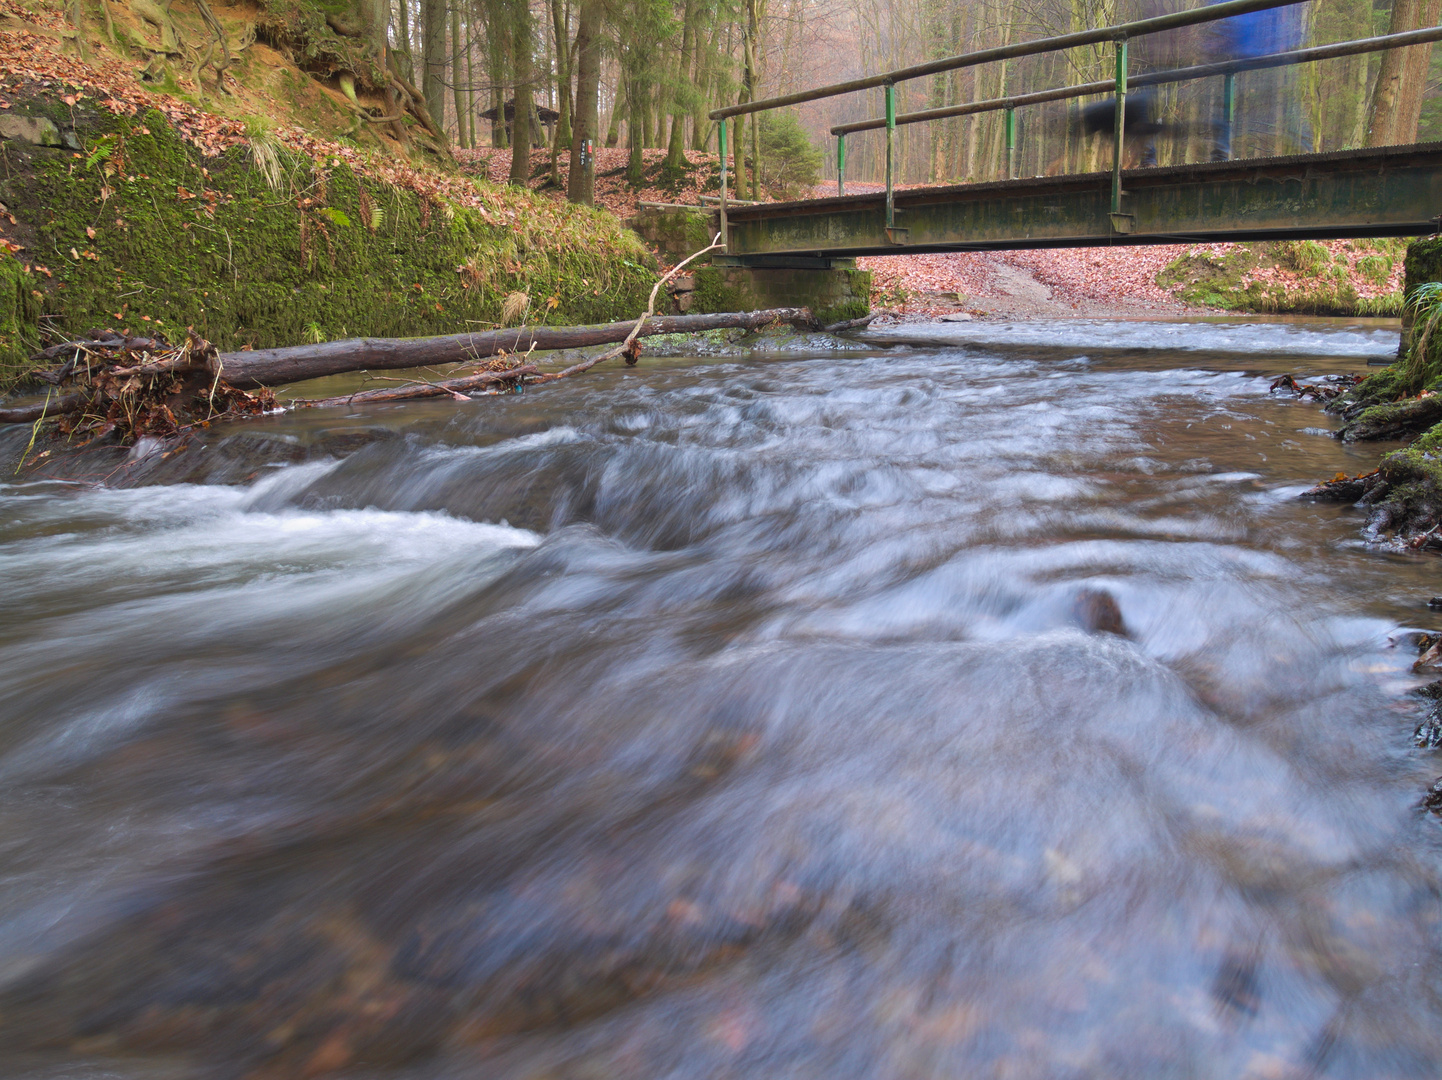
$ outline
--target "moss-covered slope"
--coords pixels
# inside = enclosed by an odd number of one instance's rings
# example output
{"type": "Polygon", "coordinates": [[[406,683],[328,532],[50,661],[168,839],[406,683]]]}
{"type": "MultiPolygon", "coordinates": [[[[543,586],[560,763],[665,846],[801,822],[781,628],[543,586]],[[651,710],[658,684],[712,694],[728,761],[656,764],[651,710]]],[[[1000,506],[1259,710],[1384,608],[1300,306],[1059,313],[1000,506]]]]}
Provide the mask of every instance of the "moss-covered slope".
{"type": "Polygon", "coordinates": [[[1384,239],[1322,242],[1308,240],[1198,246],[1164,268],[1157,278],[1158,284],[1175,290],[1178,298],[1188,303],[1231,311],[1352,316],[1397,315],[1402,311],[1402,295],[1395,282],[1406,241],[1384,239]]]}
{"type": "MultiPolygon", "coordinates": [[[[605,321],[638,313],[654,280],[654,261],[639,240],[610,215],[507,190],[475,207],[363,177],[338,158],[311,162],[262,137],[205,159],[154,110],[128,118],[85,103],[64,109],[83,151],[8,142],[0,198],[18,222],[8,233],[24,246],[16,256],[0,255],[0,363],[12,378],[33,345],[104,325],[136,331],[159,325],[178,331],[190,325],[225,351],[353,336],[412,336],[499,324],[508,294],[526,294],[526,321],[558,324],[605,321]]],[[[39,95],[14,109],[41,115],[57,103],[39,95]]]]}

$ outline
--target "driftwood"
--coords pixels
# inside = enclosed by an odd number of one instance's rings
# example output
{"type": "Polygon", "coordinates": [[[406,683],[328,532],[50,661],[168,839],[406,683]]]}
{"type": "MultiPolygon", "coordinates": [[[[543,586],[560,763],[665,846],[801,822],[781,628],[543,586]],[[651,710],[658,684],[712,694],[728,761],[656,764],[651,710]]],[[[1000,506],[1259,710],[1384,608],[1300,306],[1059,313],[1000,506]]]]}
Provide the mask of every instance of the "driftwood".
{"type": "Polygon", "coordinates": [[[53,423],[54,434],[64,437],[71,446],[82,446],[95,439],[110,436],[125,442],[144,436],[167,438],[217,419],[261,414],[276,407],[273,393],[265,388],[252,395],[236,389],[209,372],[217,353],[210,343],[188,330],[184,343],[171,344],[158,334],[151,338],[137,339],[95,332],[85,340],[63,344],[72,353],[57,369],[35,372],[36,377],[67,389],[59,394],[51,388],[42,402],[0,410],[0,423],[53,423]]]}
{"type": "MultiPolygon", "coordinates": [[[[786,308],[755,312],[676,316],[643,315],[639,320],[583,327],[533,327],[420,339],[359,339],[288,348],[217,354],[209,344],[194,338],[189,349],[173,346],[159,337],[135,338],[95,331],[88,338],[54,345],[31,357],[34,362],[71,357],[57,369],[34,374],[57,386],[71,379],[108,381],[106,386],[122,391],[167,377],[200,379],[209,390],[202,419],[212,418],[225,410],[211,411],[218,390],[224,395],[335,374],[473,361],[536,349],[574,348],[620,342],[620,348],[595,355],[559,372],[542,374],[531,364],[498,371],[486,371],[453,379],[366,391],[325,399],[294,402],[308,407],[337,406],[458,394],[519,378],[532,382],[547,382],[574,375],[621,354],[634,363],[637,337],[718,329],[756,329],[779,322],[810,329],[817,325],[808,308],[786,308]]],[[[25,423],[77,413],[92,402],[92,393],[67,393],[42,402],[0,410],[0,424],[25,423]]],[[[244,393],[237,393],[242,413],[255,411],[244,393]]]]}
{"type": "MultiPolygon", "coordinates": [[[[364,370],[391,370],[471,361],[502,353],[524,353],[530,350],[571,349],[625,341],[636,327],[636,319],[607,324],[577,327],[528,327],[415,339],[352,339],[319,344],[220,354],[212,363],[211,374],[219,371],[232,387],[251,389],[364,370]]],[[[719,329],[756,329],[779,322],[813,330],[818,324],[807,308],[783,308],[756,312],[647,317],[636,336],[698,332],[719,329]]]]}
{"type": "Polygon", "coordinates": [[[398,387],[365,391],[324,399],[300,399],[291,404],[306,407],[338,407],[360,404],[443,396],[464,397],[465,392],[477,390],[495,383],[500,383],[539,373],[535,365],[528,364],[498,371],[489,371],[459,378],[430,383],[424,382],[398,387]]]}
{"type": "Polygon", "coordinates": [[[168,347],[165,342],[152,338],[137,338],[101,331],[92,331],[90,338],[60,343],[32,354],[27,358],[32,363],[50,361],[72,353],[76,350],[119,349],[134,352],[158,352],[168,347]]]}
{"type": "Polygon", "coordinates": [[[880,315],[879,311],[860,318],[845,320],[825,326],[823,330],[828,333],[836,333],[851,330],[865,328],[880,315]]]}
{"type": "Polygon", "coordinates": [[[78,411],[85,405],[87,398],[86,394],[74,393],[40,403],[8,409],[0,409],[0,423],[33,423],[47,417],[54,417],[78,411]]]}
{"type": "Polygon", "coordinates": [[[665,284],[673,278],[689,263],[703,255],[724,246],[721,242],[721,234],[717,233],[709,246],[695,253],[675,266],[657,282],[649,295],[647,308],[637,320],[618,348],[603,353],[574,365],[560,372],[539,377],[536,382],[560,379],[581,373],[602,362],[623,355],[627,366],[634,365],[639,357],[639,348],[635,343],[649,318],[653,318],[658,294],[665,284]]]}

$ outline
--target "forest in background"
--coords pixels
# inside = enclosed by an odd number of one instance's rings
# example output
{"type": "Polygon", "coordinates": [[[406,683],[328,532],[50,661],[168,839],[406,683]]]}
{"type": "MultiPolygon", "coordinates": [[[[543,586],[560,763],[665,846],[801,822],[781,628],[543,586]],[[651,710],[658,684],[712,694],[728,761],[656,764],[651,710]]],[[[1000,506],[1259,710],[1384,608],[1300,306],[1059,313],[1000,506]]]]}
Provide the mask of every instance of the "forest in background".
{"type": "MultiPolygon", "coordinates": [[[[345,94],[360,126],[405,153],[491,146],[512,149],[512,181],[533,180],[532,150],[549,150],[549,174],[574,202],[594,201],[594,147],[629,148],[627,175],[639,184],[646,149],[665,150],[665,169],[677,177],[695,168],[686,153],[717,150],[717,127],[706,114],[715,108],[982,48],[1146,17],[1200,2],[1151,0],[234,0],[193,0],[204,29],[182,32],[169,0],[120,0],[149,32],[154,80],[163,83],[174,64],[199,87],[208,77],[219,92],[238,57],[255,39],[284,52],[302,69],[345,94]],[[222,24],[256,6],[250,40],[229,35],[222,24]]],[[[1333,150],[1442,136],[1441,69],[1427,46],[1238,75],[1235,157],[1333,150]]],[[[880,89],[731,121],[737,194],[760,198],[784,185],[791,158],[810,157],[810,172],[835,178],[833,125],[880,116],[880,89]]],[[[968,68],[898,85],[898,107],[902,112],[1104,79],[1112,72],[1112,45],[1105,44],[968,68]]],[[[897,133],[900,184],[986,181],[1003,175],[1005,151],[1002,113],[989,113],[903,127],[897,133]]],[[[1315,0],[1296,9],[1304,44],[1324,44],[1437,24],[1442,0],[1315,0]]],[[[1102,139],[1080,136],[1075,101],[1018,109],[1020,176],[1101,168],[1109,152],[1102,139]]],[[[1221,78],[1159,87],[1159,165],[1207,159],[1221,94],[1221,78]]],[[[1214,30],[1202,25],[1132,42],[1133,74],[1217,58],[1214,30]]],[[[871,131],[848,139],[848,179],[873,182],[882,176],[884,137],[871,131]]],[[[95,0],[64,0],[76,24],[102,16],[113,39],[109,4],[95,0]]]]}
{"type": "MultiPolygon", "coordinates": [[[[669,169],[685,169],[685,149],[716,151],[716,126],[705,114],[722,103],[746,101],[976,49],[1155,15],[1179,6],[1152,0],[391,0],[390,43],[399,69],[423,87],[430,109],[458,146],[549,145],[556,163],[588,137],[598,146],[631,148],[631,172],[639,179],[643,148],[666,149],[669,169]],[[492,122],[513,100],[532,122],[492,122]]],[[[1423,135],[1442,136],[1442,105],[1431,45],[1238,76],[1237,157],[1302,151],[1305,131],[1318,152],[1415,140],[1426,108],[1423,135]]],[[[898,86],[898,109],[908,111],[1108,78],[1113,60],[1109,44],[965,69],[898,86]]],[[[1006,148],[1000,112],[900,128],[900,183],[989,180],[1001,176],[1006,148]]],[[[766,148],[794,146],[787,128],[798,126],[815,147],[826,148],[826,175],[834,177],[832,125],[882,115],[881,91],[804,104],[795,113],[763,114],[760,124],[737,117],[731,141],[743,193],[762,198],[769,177],[783,173],[785,163],[767,162],[766,148]],[[760,184],[750,166],[760,158],[760,184]]],[[[1436,24],[1442,0],[1317,0],[1298,9],[1304,43],[1320,45],[1436,24]]],[[[1109,151],[1101,139],[1084,139],[1073,121],[1082,101],[1019,110],[1018,168],[1021,175],[1099,168],[1109,151]]],[[[1220,78],[1160,88],[1160,118],[1170,131],[1158,143],[1160,165],[1206,159],[1221,92],[1220,78]]],[[[1215,55],[1205,26],[1139,39],[1132,46],[1133,73],[1183,66],[1215,55]]],[[[883,170],[883,138],[876,131],[848,140],[848,176],[859,181],[878,180],[883,170]]],[[[574,198],[588,195],[579,160],[569,179],[574,198]]]]}

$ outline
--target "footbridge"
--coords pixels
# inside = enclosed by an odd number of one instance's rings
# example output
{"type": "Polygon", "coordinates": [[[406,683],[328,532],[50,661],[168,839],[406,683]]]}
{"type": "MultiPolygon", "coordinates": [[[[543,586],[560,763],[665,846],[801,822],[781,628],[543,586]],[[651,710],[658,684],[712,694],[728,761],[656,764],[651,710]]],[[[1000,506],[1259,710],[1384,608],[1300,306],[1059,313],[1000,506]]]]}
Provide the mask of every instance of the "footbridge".
{"type": "Polygon", "coordinates": [[[821,265],[819,260],[903,253],[1293,238],[1334,238],[1420,235],[1437,231],[1442,205],[1442,142],[1270,159],[1253,159],[1122,171],[1120,212],[1112,211],[1112,174],[1100,173],[894,190],[889,216],[886,192],[792,202],[730,207],[726,253],[736,266],[821,265]]]}
{"type": "Polygon", "coordinates": [[[974,52],[830,86],[722,108],[709,114],[719,122],[722,190],[719,219],[725,245],[719,264],[755,268],[827,268],[858,255],[1237,240],[1404,236],[1437,232],[1442,211],[1442,143],[1383,147],[1276,158],[1232,160],[1124,170],[1126,95],[1137,87],[1212,78],[1223,79],[1222,145],[1229,148],[1236,74],[1442,40],[1442,27],[1132,76],[1128,70],[1128,41],[1147,34],[1295,4],[1305,0],[1232,0],[1171,15],[974,52]],[[1102,94],[1111,98],[1112,162],[1111,171],[929,187],[899,187],[896,182],[895,133],[898,126],[991,111],[1006,113],[1007,173],[1015,172],[1015,113],[1027,105],[1102,94]],[[733,117],[878,87],[884,90],[885,116],[831,128],[837,139],[837,196],[785,203],[739,204],[728,197],[727,121],[733,117]],[[1025,55],[1108,42],[1115,44],[1116,79],[897,115],[895,86],[907,80],[1025,55]],[[886,185],[880,192],[845,193],[845,137],[871,128],[886,132],[886,185]]]}

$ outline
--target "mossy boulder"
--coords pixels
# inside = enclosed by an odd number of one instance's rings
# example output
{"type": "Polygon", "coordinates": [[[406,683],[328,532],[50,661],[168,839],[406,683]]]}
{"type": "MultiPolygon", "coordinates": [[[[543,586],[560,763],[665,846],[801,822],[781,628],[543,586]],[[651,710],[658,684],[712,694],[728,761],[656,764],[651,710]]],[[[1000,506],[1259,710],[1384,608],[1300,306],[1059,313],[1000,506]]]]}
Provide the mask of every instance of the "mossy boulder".
{"type": "Polygon", "coordinates": [[[1369,495],[1372,511],[1368,526],[1377,532],[1388,531],[1403,539],[1415,538],[1436,527],[1442,520],[1442,424],[1432,428],[1408,447],[1386,455],[1379,464],[1378,472],[1381,482],[1369,495]]]}
{"type": "Polygon", "coordinates": [[[1430,394],[1423,397],[1411,398],[1398,402],[1373,405],[1365,408],[1343,426],[1338,435],[1345,441],[1373,441],[1409,438],[1429,429],[1442,421],[1442,394],[1430,394]]]}
{"type": "MultiPolygon", "coordinates": [[[[1403,314],[1403,329],[1398,362],[1374,374],[1327,405],[1328,411],[1341,416],[1347,422],[1340,434],[1347,441],[1409,437],[1437,423],[1436,406],[1431,398],[1412,398],[1422,392],[1442,393],[1442,333],[1430,332],[1424,344],[1425,356],[1417,352],[1418,337],[1413,328],[1414,310],[1409,304],[1403,314]]],[[[1442,281],[1442,237],[1429,237],[1410,242],[1405,259],[1404,295],[1411,297],[1422,284],[1442,281]]]]}

